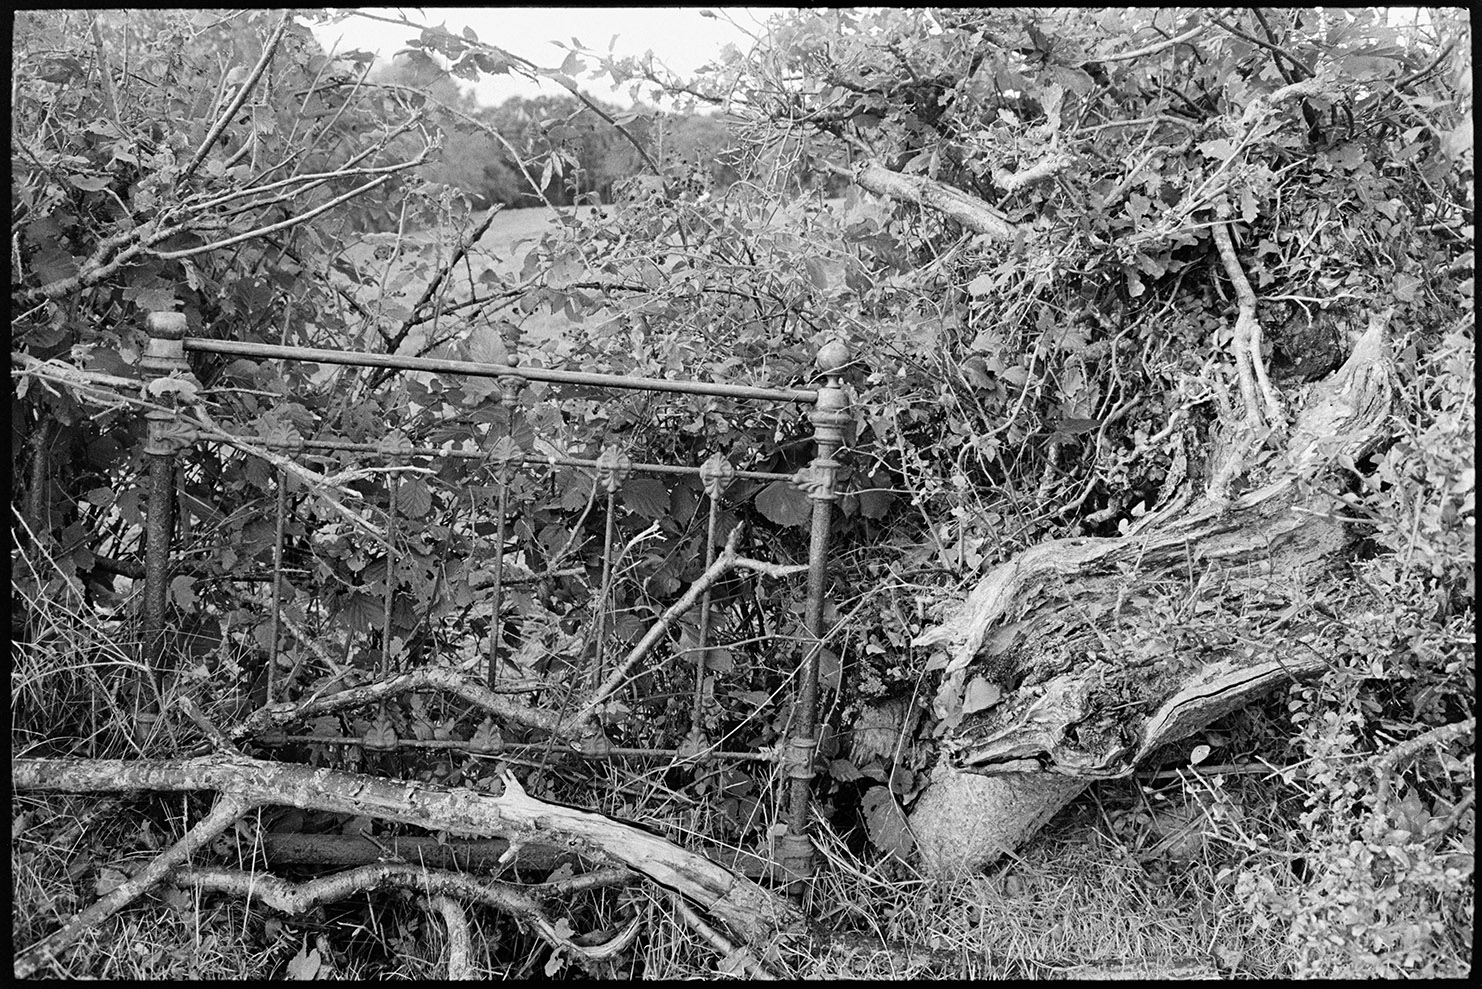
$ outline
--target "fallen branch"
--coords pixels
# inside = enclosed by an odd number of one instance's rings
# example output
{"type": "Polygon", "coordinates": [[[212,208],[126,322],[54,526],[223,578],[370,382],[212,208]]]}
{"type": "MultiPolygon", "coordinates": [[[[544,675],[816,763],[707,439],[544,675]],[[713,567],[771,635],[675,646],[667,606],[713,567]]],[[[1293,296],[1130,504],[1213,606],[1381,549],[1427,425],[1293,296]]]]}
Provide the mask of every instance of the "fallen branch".
{"type": "Polygon", "coordinates": [[[973,232],[1004,240],[1012,238],[1023,229],[1010,221],[1005,215],[981,199],[952,186],[920,175],[909,175],[892,170],[877,162],[866,163],[854,170],[826,161],[820,161],[821,165],[833,173],[849,178],[861,187],[873,193],[917,204],[943,213],[973,232]]]}
{"type": "Polygon", "coordinates": [[[760,980],[775,980],[776,976],[767,970],[755,956],[743,948],[739,948],[703,920],[675,894],[671,893],[670,900],[683,921],[722,954],[721,971],[727,974],[741,974],[749,978],[760,980]]]}
{"type": "Polygon", "coordinates": [[[428,667],[373,682],[347,686],[328,696],[315,696],[296,702],[271,703],[253,712],[226,732],[228,737],[239,742],[284,726],[350,708],[372,704],[409,692],[428,690],[445,692],[464,699],[492,716],[566,737],[573,734],[555,713],[529,707],[500,694],[508,692],[529,692],[546,688],[547,684],[526,681],[502,684],[499,693],[469,680],[457,670],[447,667],[428,667]]]}
{"type": "Polygon", "coordinates": [[[992,177],[995,185],[1006,192],[1012,192],[1030,185],[1050,178],[1057,174],[1071,163],[1070,157],[1060,152],[1054,152],[1037,164],[1013,173],[1001,168],[993,170],[992,177]]]}
{"type": "MultiPolygon", "coordinates": [[[[151,861],[145,868],[86,908],[62,928],[21,952],[14,960],[14,974],[19,979],[29,978],[48,965],[90,930],[95,928],[164,879],[170,872],[231,827],[252,805],[250,799],[238,794],[222,795],[207,817],[190,829],[181,840],[151,861]]],[[[26,789],[24,767],[29,763],[45,765],[53,760],[20,760],[13,763],[13,788],[26,789]]],[[[34,789],[59,789],[39,782],[34,789]]],[[[105,786],[98,790],[115,790],[128,788],[105,786]]]]}
{"type": "Polygon", "coordinates": [[[636,919],[624,931],[603,945],[584,947],[563,936],[529,889],[458,873],[399,863],[377,863],[298,883],[255,872],[203,867],[186,868],[174,872],[174,880],[203,892],[218,892],[256,900],[275,910],[295,916],[323,904],[341,901],[375,889],[398,888],[409,889],[435,896],[448,896],[498,909],[531,928],[555,948],[596,960],[611,956],[631,941],[637,925],[636,919]]]}
{"type": "Polygon", "coordinates": [[[617,667],[583,704],[567,723],[566,734],[570,735],[589,723],[599,707],[623,685],[628,674],[657,644],[678,619],[697,605],[706,590],[733,569],[747,569],[767,576],[780,577],[805,572],[807,565],[776,565],[737,556],[737,547],[744,527],[738,524],[732,531],[724,547],[710,567],[692,583],[684,595],[663,613],[617,667]]]}
{"type": "Polygon", "coordinates": [[[262,852],[269,867],[310,866],[341,868],[372,864],[390,857],[430,868],[455,869],[465,872],[491,872],[510,868],[548,873],[566,862],[578,868],[581,860],[572,852],[560,846],[527,842],[517,847],[502,839],[461,840],[411,836],[378,837],[374,842],[360,835],[292,833],[273,832],[262,835],[262,852]]]}
{"type": "Polygon", "coordinates": [[[456,981],[472,981],[476,976],[471,960],[471,940],[467,915],[461,903],[450,896],[440,894],[422,900],[429,911],[438,915],[446,927],[448,944],[447,978],[456,981]]]}
{"type": "MultiPolygon", "coordinates": [[[[87,793],[129,791],[216,791],[229,794],[208,819],[131,882],[127,897],[110,894],[106,916],[161,878],[248,809],[272,805],[365,816],[462,834],[505,837],[514,842],[560,842],[586,856],[616,861],[704,909],[747,943],[803,930],[803,917],[793,905],[758,885],[639,826],[599,814],[531,798],[511,774],[505,774],[503,794],[493,797],[473,790],[250,759],[213,756],[187,761],[62,760],[13,760],[12,785],[15,790],[87,793]]],[[[29,975],[61,948],[50,938],[26,953],[29,975]]],[[[89,919],[101,912],[90,907],[89,919]]]]}

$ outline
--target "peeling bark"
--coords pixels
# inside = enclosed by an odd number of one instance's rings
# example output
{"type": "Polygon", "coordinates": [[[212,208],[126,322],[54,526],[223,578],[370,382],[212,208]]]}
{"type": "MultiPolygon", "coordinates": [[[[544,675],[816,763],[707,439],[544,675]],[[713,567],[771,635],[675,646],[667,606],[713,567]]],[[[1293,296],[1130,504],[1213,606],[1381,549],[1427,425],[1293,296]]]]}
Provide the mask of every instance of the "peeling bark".
{"type": "MultiPolygon", "coordinates": [[[[1387,342],[1388,312],[1375,315],[1342,368],[1314,387],[1279,454],[1222,444],[1246,463],[1237,473],[1218,461],[1209,470],[1249,485],[1226,500],[1217,491],[1181,500],[1122,537],[1060,539],[1032,547],[986,575],[946,622],[918,637],[917,645],[946,644],[950,655],[935,713],[953,725],[943,743],[943,763],[909,818],[927,869],[941,874],[980,868],[1025,841],[1091,780],[1125,776],[1158,747],[1186,736],[1280,684],[1322,671],[1330,626],[1303,604],[1341,561],[1349,538],[1326,479],[1331,464],[1362,458],[1380,440],[1393,398],[1393,366],[1387,342]],[[1228,614],[1230,627],[1253,631],[1259,639],[1215,632],[1196,642],[1177,641],[1177,623],[1162,627],[1154,606],[1159,600],[1186,606],[1192,619],[1207,611],[1206,630],[1228,614]],[[960,692],[970,673],[998,682],[1005,696],[993,709],[962,718],[960,692]]],[[[1243,420],[1222,424],[1229,433],[1247,428],[1243,420]]]]}
{"type": "MultiPolygon", "coordinates": [[[[856,184],[870,192],[934,209],[955,220],[968,230],[997,239],[1009,240],[1024,229],[1010,221],[1004,214],[979,198],[950,185],[925,176],[897,172],[877,162],[867,163],[854,171],[825,162],[829,170],[852,179],[856,184]]],[[[1058,161],[1046,175],[1064,166],[1058,161]]],[[[1032,181],[1043,176],[1032,175],[1025,181],[1032,181]]]]}
{"type": "Polygon", "coordinates": [[[585,856],[613,860],[699,905],[747,943],[802,929],[802,915],[785,900],[757,884],[630,822],[529,797],[511,775],[506,777],[503,795],[491,796],[465,788],[379,778],[338,771],[235,757],[210,757],[188,761],[18,760],[12,762],[12,787],[17,790],[74,792],[161,791],[219,791],[243,807],[277,805],[360,815],[464,834],[505,837],[513,843],[561,844],[585,856]]]}

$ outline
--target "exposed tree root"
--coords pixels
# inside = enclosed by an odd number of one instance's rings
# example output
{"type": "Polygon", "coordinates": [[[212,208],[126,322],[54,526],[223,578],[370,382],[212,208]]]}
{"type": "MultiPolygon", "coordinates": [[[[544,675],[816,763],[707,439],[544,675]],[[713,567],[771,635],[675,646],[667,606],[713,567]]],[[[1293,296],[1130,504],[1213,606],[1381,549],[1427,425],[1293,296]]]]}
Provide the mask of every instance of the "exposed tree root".
{"type": "MultiPolygon", "coordinates": [[[[936,714],[957,723],[944,743],[945,760],[910,817],[926,867],[944,873],[980,868],[1023,842],[1091,779],[1124,776],[1157,747],[1186,736],[1282,682],[1321,671],[1329,626],[1307,603],[1341,558],[1349,537],[1324,479],[1331,464],[1360,460],[1380,439],[1393,396],[1393,369],[1386,336],[1388,312],[1376,315],[1341,369],[1312,389],[1280,455],[1228,442],[1222,447],[1241,464],[1211,463],[1210,472],[1247,485],[1243,490],[1212,491],[1122,537],[1061,539],[1032,547],[986,575],[949,620],[919,637],[918,645],[946,644],[950,653],[936,714]],[[1003,689],[1004,699],[988,712],[960,717],[962,689],[970,673],[987,677],[1003,689]],[[1166,617],[1171,608],[1181,617],[1176,625],[1205,630],[1200,640],[1175,639],[1166,617]],[[1221,634],[1234,627],[1257,631],[1258,640],[1221,634]]],[[[1259,416],[1268,413],[1256,375],[1250,376],[1251,399],[1259,416]]],[[[1249,431],[1248,421],[1226,422],[1226,432],[1249,431]]]]}

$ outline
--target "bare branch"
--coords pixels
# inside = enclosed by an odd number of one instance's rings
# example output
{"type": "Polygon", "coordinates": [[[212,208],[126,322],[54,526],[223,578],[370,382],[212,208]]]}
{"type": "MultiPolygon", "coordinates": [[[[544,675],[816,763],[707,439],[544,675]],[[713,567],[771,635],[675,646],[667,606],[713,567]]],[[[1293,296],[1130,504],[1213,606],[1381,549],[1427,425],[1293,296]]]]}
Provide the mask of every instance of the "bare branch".
{"type": "MultiPolygon", "coordinates": [[[[503,210],[504,204],[495,204],[485,214],[479,223],[464,236],[450,258],[429,281],[424,290],[397,332],[385,339],[387,353],[395,353],[412,329],[422,321],[415,317],[433,298],[442,284],[453,270],[489,229],[496,215],[503,210]]],[[[384,368],[380,373],[373,375],[368,387],[374,389],[393,372],[384,368]]]]}
{"type": "Polygon", "coordinates": [[[568,737],[570,733],[553,712],[528,707],[501,695],[506,692],[525,693],[546,688],[548,684],[526,681],[501,684],[499,693],[467,679],[458,671],[445,667],[428,667],[373,682],[341,687],[340,692],[327,696],[312,696],[300,702],[271,704],[254,712],[228,730],[226,735],[237,740],[243,740],[285,725],[345,709],[367,705],[415,691],[442,691],[465,700],[494,717],[568,737]]]}
{"type": "Polygon", "coordinates": [[[583,704],[567,723],[566,734],[572,734],[589,721],[599,707],[622,686],[629,672],[649,653],[678,618],[696,606],[705,591],[732,569],[743,568],[774,577],[780,577],[807,571],[806,565],[780,566],[737,557],[737,548],[744,526],[738,524],[732,531],[723,549],[709,568],[692,582],[686,593],[663,613],[617,667],[583,704]]]}
{"type": "Polygon", "coordinates": [[[1130,60],[1158,53],[1166,49],[1191,40],[1204,31],[1207,25],[1201,24],[1180,35],[1166,39],[1132,51],[1103,55],[1099,55],[1086,61],[1090,63],[1103,63],[1130,60]]]}
{"type": "MultiPolygon", "coordinates": [[[[386,779],[322,768],[247,759],[208,757],[185,761],[12,759],[12,788],[19,791],[106,792],[138,789],[181,792],[220,791],[232,794],[171,853],[160,857],[137,878],[151,883],[183,861],[185,855],[225,829],[246,807],[285,803],[305,809],[366,815],[384,820],[482,836],[555,837],[579,853],[621,862],[665,889],[677,891],[727,925],[734,934],[750,942],[804,929],[800,911],[765,888],[644,828],[596,813],[529,797],[513,774],[504,775],[502,793],[496,796],[469,789],[408,780],[386,779]]],[[[56,953],[34,949],[37,964],[27,967],[26,975],[56,953]]],[[[144,882],[131,882],[127,900],[139,895],[144,882]]],[[[110,901],[110,914],[119,905],[110,901]]]]}
{"type": "Polygon", "coordinates": [[[1055,152],[1033,166],[1011,174],[1005,169],[993,169],[992,176],[994,183],[1006,192],[1011,192],[1054,176],[1071,163],[1070,157],[1062,153],[1055,152]]]}
{"type": "Polygon", "coordinates": [[[1311,79],[1315,73],[1305,64],[1279,46],[1269,41],[1253,36],[1225,22],[1218,16],[1211,14],[1210,18],[1213,23],[1233,35],[1272,53],[1280,68],[1280,60],[1284,59],[1297,69],[1305,79],[1311,79]]]}
{"type": "Polygon", "coordinates": [[[948,216],[974,232],[998,239],[1010,239],[1023,230],[987,202],[950,185],[919,175],[908,175],[892,170],[877,162],[867,163],[853,170],[823,160],[822,165],[831,172],[850,178],[867,191],[931,208],[948,216]]]}
{"type": "Polygon", "coordinates": [[[440,916],[446,928],[448,945],[447,977],[453,981],[468,981],[476,977],[470,958],[472,945],[467,914],[460,903],[449,895],[439,894],[425,900],[428,910],[440,916]]]}
{"type": "Polygon", "coordinates": [[[47,966],[88,931],[96,927],[142,895],[226,830],[253,805],[246,797],[223,794],[210,814],[189,830],[181,840],[151,861],[144,869],[105,895],[79,914],[67,925],[21,952],[15,959],[14,970],[17,978],[28,978],[47,966]]]}
{"type": "Polygon", "coordinates": [[[1169,124],[1181,126],[1188,129],[1196,129],[1200,126],[1198,122],[1190,119],[1167,114],[1158,114],[1145,117],[1112,121],[1080,128],[1073,132],[1077,136],[1083,136],[1114,128],[1137,126],[1149,124],[1169,124]]]}
{"type": "Polygon", "coordinates": [[[1256,315],[1256,296],[1236,256],[1227,221],[1216,225],[1211,230],[1225,272],[1235,288],[1238,311],[1232,347],[1237,364],[1237,371],[1247,424],[1257,430],[1269,423],[1279,423],[1284,416],[1279,395],[1269,380],[1261,354],[1262,330],[1256,315]]]}
{"type": "Polygon", "coordinates": [[[293,16],[293,10],[285,11],[274,32],[266,44],[260,59],[227,108],[219,117],[177,180],[177,184],[183,183],[199,168],[205,157],[258,82],[274,55],[285,31],[293,16]]]}
{"type": "MultiPolygon", "coordinates": [[[[184,250],[167,252],[151,250],[150,254],[165,259],[177,259],[191,257],[292,228],[310,220],[333,208],[361,195],[389,181],[394,175],[384,175],[347,192],[303,214],[264,227],[260,227],[226,239],[184,250]]],[[[421,163],[425,155],[411,162],[405,163],[402,168],[411,167],[421,163]]]]}
{"type": "Polygon", "coordinates": [[[580,91],[573,81],[560,72],[550,72],[545,75],[566,89],[589,109],[618,131],[637,151],[640,156],[654,174],[661,174],[661,168],[639,140],[600,106],[580,91]]]}

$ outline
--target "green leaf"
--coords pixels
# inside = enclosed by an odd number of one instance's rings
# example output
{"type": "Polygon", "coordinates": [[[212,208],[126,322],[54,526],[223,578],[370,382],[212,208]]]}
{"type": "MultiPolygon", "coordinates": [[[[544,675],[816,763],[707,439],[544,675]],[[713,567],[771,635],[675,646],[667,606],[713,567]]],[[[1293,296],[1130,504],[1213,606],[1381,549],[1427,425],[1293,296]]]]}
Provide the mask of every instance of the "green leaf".
{"type": "Polygon", "coordinates": [[[47,243],[41,247],[31,261],[31,265],[43,285],[76,276],[80,270],[76,258],[55,243],[47,243]]]}
{"type": "Polygon", "coordinates": [[[68,182],[75,187],[87,191],[99,191],[109,186],[111,180],[107,177],[72,174],[67,177],[68,182]]]}
{"type": "Polygon", "coordinates": [[[976,676],[965,687],[962,712],[965,715],[988,709],[996,705],[1002,697],[1002,689],[996,684],[990,682],[982,676],[976,676]]]}
{"type": "Polygon", "coordinates": [[[866,480],[874,488],[858,491],[857,496],[861,514],[870,519],[881,519],[886,515],[895,499],[895,494],[889,490],[882,490],[880,486],[886,481],[884,477],[872,476],[866,480]]]}
{"type": "Polygon", "coordinates": [[[643,518],[651,521],[666,517],[670,510],[670,498],[668,490],[663,482],[655,478],[638,478],[628,480],[621,490],[621,497],[624,508],[643,518]]]}
{"type": "Polygon", "coordinates": [[[804,493],[792,485],[790,481],[779,480],[773,482],[756,495],[755,504],[758,511],[773,524],[792,527],[802,527],[808,525],[811,519],[811,502],[804,493]]]}
{"type": "Polygon", "coordinates": [[[1401,273],[1394,276],[1391,287],[1395,297],[1402,302],[1409,303],[1415,301],[1416,293],[1422,283],[1420,279],[1410,274],[1401,273]]]}
{"type": "Polygon", "coordinates": [[[1202,142],[1197,145],[1198,150],[1208,158],[1218,161],[1228,160],[1234,154],[1234,146],[1228,139],[1220,138],[1202,142]]]}
{"type": "Polygon", "coordinates": [[[591,489],[590,481],[572,472],[566,475],[559,502],[560,508],[565,511],[576,511],[584,508],[587,504],[591,489]]]}
{"type": "Polygon", "coordinates": [[[883,852],[906,859],[915,847],[904,813],[886,786],[877,786],[870,789],[865,795],[861,803],[866,829],[872,844],[883,852]]]}
{"type": "Polygon", "coordinates": [[[354,591],[345,600],[338,614],[352,632],[368,632],[374,629],[378,630],[384,613],[383,602],[360,591],[354,591]]]}
{"type": "Polygon", "coordinates": [[[399,510],[409,518],[423,518],[431,508],[431,493],[425,481],[418,476],[402,481],[397,487],[397,501],[399,510]]]}
{"type": "Polygon", "coordinates": [[[181,575],[173,578],[169,586],[169,595],[172,602],[183,611],[191,611],[195,609],[198,599],[194,590],[195,578],[181,575]]]}
{"type": "Polygon", "coordinates": [[[140,289],[134,296],[134,300],[141,310],[145,312],[170,311],[176,308],[177,299],[176,290],[170,287],[140,289]]]}
{"type": "Polygon", "coordinates": [[[289,979],[297,981],[311,981],[317,978],[322,967],[322,958],[318,948],[308,949],[306,943],[298,954],[288,962],[286,973],[289,979]]]}

